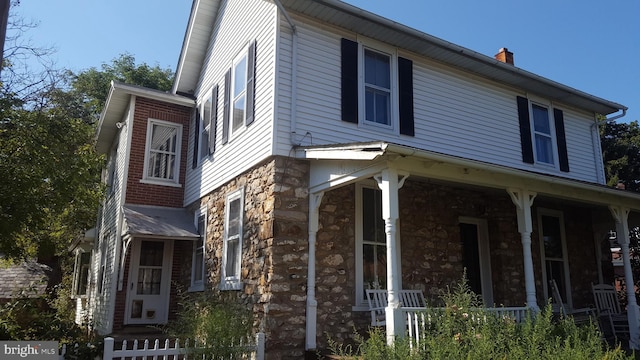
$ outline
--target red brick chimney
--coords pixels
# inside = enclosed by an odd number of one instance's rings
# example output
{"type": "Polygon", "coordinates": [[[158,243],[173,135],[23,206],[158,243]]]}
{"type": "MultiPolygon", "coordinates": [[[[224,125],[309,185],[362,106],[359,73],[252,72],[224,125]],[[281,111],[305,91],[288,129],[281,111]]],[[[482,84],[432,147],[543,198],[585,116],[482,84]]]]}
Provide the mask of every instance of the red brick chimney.
{"type": "Polygon", "coordinates": [[[507,50],[509,49],[506,48],[501,48],[497,54],[495,55],[495,59],[496,59],[502,62],[512,65],[514,65],[514,60],[513,53],[507,50]]]}

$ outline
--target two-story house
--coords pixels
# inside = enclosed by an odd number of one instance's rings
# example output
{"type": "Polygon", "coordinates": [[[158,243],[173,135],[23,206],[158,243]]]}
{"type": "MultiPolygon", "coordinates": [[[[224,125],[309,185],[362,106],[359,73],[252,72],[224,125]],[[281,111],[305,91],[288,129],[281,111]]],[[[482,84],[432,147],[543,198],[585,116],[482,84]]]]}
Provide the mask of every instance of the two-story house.
{"type": "MultiPolygon", "coordinates": [[[[509,51],[503,48],[496,57],[480,54],[336,0],[194,0],[172,91],[167,93],[113,83],[100,124],[97,147],[110,158],[104,177],[110,190],[101,209],[93,253],[87,307],[98,331],[106,334],[130,325],[166,323],[176,313],[175,282],[192,292],[218,288],[254,310],[255,328],[266,332],[269,358],[296,358],[325,345],[327,332],[336,340],[350,338],[354,327],[365,330],[369,323],[365,295],[366,288],[385,288],[389,294],[386,327],[388,337],[405,333],[396,295],[399,289],[420,289],[433,302],[441,288],[460,279],[465,269],[472,289],[482,296],[487,306],[542,307],[551,296],[548,282],[554,279],[567,306],[580,307],[592,303],[591,284],[613,281],[608,256],[608,230],[616,227],[623,253],[628,254],[628,227],[639,222],[640,195],[606,187],[596,115],[621,116],[627,108],[517,68],[509,51]]],[[[638,340],[638,316],[633,297],[629,297],[632,347],[638,340]]],[[[624,261],[628,285],[632,282],[628,255],[624,261]]]]}

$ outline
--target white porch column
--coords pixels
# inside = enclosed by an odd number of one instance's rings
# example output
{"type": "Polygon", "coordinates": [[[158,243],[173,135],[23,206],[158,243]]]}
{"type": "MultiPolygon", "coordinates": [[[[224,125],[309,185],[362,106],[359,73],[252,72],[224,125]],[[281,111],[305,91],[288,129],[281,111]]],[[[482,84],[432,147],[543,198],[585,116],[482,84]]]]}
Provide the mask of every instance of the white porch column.
{"type": "Polygon", "coordinates": [[[401,270],[397,250],[397,237],[396,239],[399,211],[398,190],[402,185],[408,175],[402,174],[403,178],[399,180],[399,175],[397,170],[393,168],[387,168],[379,175],[374,177],[382,191],[382,215],[385,222],[385,226],[387,257],[387,281],[388,305],[385,312],[386,318],[386,327],[387,341],[389,344],[393,343],[396,337],[404,336],[405,332],[405,321],[402,315],[399,298],[401,270]]]}
{"type": "Polygon", "coordinates": [[[525,277],[526,300],[527,306],[538,311],[539,308],[537,304],[534,271],[531,248],[532,219],[531,208],[537,193],[522,189],[506,189],[511,197],[513,202],[516,206],[517,210],[518,230],[521,235],[521,240],[523,248],[524,273],[525,277]]]}
{"type": "Polygon", "coordinates": [[[639,332],[640,320],[639,311],[636,299],[634,283],[630,258],[629,244],[630,244],[628,220],[630,209],[618,206],[608,206],[616,223],[616,229],[617,241],[621,247],[625,277],[625,282],[627,294],[627,313],[630,333],[629,346],[632,349],[640,349],[640,330],[639,332]]]}
{"type": "Polygon", "coordinates": [[[315,282],[316,272],[315,268],[316,258],[316,243],[317,233],[319,226],[319,208],[324,192],[309,195],[309,232],[308,241],[309,243],[308,254],[307,297],[306,306],[306,335],[305,350],[311,350],[316,349],[317,301],[315,297],[315,282]]]}

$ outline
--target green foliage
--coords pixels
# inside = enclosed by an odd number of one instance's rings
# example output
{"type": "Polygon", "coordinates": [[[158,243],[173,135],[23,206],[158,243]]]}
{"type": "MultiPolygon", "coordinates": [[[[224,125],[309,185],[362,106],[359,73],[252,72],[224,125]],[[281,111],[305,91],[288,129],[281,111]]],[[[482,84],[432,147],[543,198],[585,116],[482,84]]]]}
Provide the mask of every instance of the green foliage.
{"type": "Polygon", "coordinates": [[[364,359],[514,359],[623,359],[630,358],[619,348],[609,348],[601,339],[599,332],[594,324],[576,325],[571,318],[554,319],[550,305],[536,314],[531,314],[521,324],[507,318],[501,318],[479,307],[478,296],[469,290],[465,279],[451,289],[447,288],[440,296],[445,308],[429,308],[424,314],[425,318],[430,319],[418,344],[410,342],[407,338],[397,339],[392,346],[387,346],[384,329],[374,328],[369,330],[367,339],[355,334],[356,347],[344,346],[329,340],[329,346],[333,354],[341,358],[357,357],[364,359]]]}
{"type": "Polygon", "coordinates": [[[70,74],[73,91],[86,100],[86,104],[89,109],[96,114],[100,113],[108,95],[111,81],[115,81],[163,91],[167,91],[171,89],[173,80],[173,72],[169,69],[162,69],[157,66],[151,67],[145,63],[136,64],[134,55],[124,53],[112,60],[111,64],[102,63],[100,71],[93,67],[78,74],[68,73],[70,74]]]}
{"type": "Polygon", "coordinates": [[[637,120],[629,123],[617,123],[614,121],[606,121],[600,128],[600,132],[607,182],[609,186],[614,186],[621,180],[625,185],[627,190],[640,192],[640,127],[637,120]]]}
{"type": "Polygon", "coordinates": [[[237,346],[240,339],[246,339],[251,335],[252,319],[252,312],[245,307],[236,303],[237,299],[231,297],[226,298],[221,293],[207,293],[189,294],[181,293],[179,305],[180,309],[177,320],[170,323],[165,330],[171,337],[195,340],[200,344],[196,347],[189,346],[188,350],[190,354],[195,354],[204,359],[235,358],[245,352],[237,346]]]}

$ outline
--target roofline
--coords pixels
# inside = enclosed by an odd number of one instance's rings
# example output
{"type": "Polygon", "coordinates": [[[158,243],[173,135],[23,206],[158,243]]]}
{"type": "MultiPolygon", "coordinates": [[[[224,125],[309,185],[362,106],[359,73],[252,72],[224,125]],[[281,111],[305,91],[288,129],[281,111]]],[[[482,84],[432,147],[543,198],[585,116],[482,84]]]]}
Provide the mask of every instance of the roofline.
{"type": "MultiPolygon", "coordinates": [[[[171,89],[171,93],[176,94],[177,92],[177,87],[180,80],[185,59],[186,55],[186,50],[189,46],[188,44],[193,27],[195,19],[196,14],[200,0],[193,0],[190,14],[183,40],[183,45],[181,48],[179,57],[178,62],[176,66],[175,74],[173,84],[171,89]]],[[[211,26],[213,27],[213,23],[211,26]]]]}

